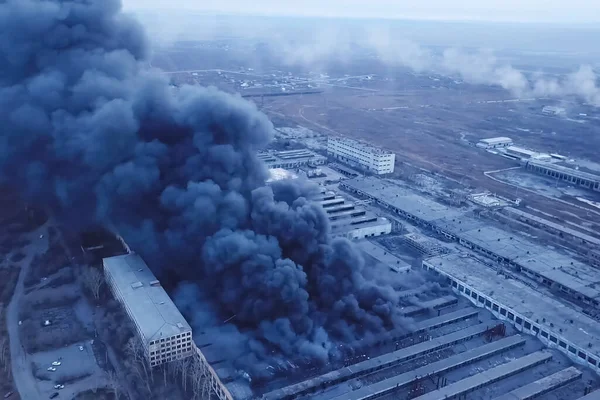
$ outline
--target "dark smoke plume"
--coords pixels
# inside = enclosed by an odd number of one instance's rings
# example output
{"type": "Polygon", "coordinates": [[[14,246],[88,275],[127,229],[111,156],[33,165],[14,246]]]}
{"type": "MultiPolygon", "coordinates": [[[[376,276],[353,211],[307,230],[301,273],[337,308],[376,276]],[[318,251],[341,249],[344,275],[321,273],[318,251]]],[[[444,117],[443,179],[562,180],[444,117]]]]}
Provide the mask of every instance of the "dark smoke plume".
{"type": "Polygon", "coordinates": [[[265,187],[266,170],[255,154],[270,141],[273,129],[270,121],[250,103],[210,88],[188,87],[173,89],[161,74],[146,68],[148,53],[143,32],[135,21],[122,14],[120,0],[0,0],[0,170],[3,180],[19,188],[28,200],[48,207],[77,229],[99,223],[119,232],[133,249],[140,253],[159,274],[166,272],[190,283],[181,286],[176,295],[183,310],[201,323],[218,324],[233,314],[226,336],[240,341],[240,360],[256,366],[276,354],[303,356],[324,361],[335,355],[335,342],[352,342],[363,335],[380,333],[407,323],[396,311],[396,289],[364,278],[362,258],[346,240],[329,240],[329,223],[322,209],[305,198],[315,189],[287,182],[265,187]]]}

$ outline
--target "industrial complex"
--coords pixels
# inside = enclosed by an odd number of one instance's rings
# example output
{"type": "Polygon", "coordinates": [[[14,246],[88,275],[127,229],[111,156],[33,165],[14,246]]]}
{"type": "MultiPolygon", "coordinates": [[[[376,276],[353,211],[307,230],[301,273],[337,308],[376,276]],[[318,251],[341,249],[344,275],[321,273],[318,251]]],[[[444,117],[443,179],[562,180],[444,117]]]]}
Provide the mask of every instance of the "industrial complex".
{"type": "MultiPolygon", "coordinates": [[[[306,179],[320,186],[320,192],[311,199],[320,204],[330,221],[332,236],[352,239],[371,269],[403,274],[425,273],[435,275],[445,289],[431,292],[409,286],[401,289],[398,305],[404,315],[414,321],[409,329],[365,339],[353,345],[355,356],[326,366],[313,365],[302,359],[291,359],[266,368],[272,379],[254,382],[251,376],[234,368],[235,360],[219,352],[213,343],[223,330],[212,328],[191,337],[191,329],[141,259],[134,254],[104,259],[105,274],[115,296],[123,303],[147,349],[147,357],[152,366],[194,354],[205,361],[215,396],[221,400],[282,399],[356,400],[408,398],[441,400],[457,398],[529,399],[551,393],[559,399],[598,399],[600,383],[600,320],[592,310],[600,304],[600,271],[568,252],[538,243],[531,238],[475,213],[471,207],[441,201],[394,180],[377,177],[380,173],[370,167],[372,176],[345,175],[342,165],[327,166],[324,158],[308,149],[260,154],[271,170],[271,179],[306,179]],[[405,258],[384,246],[380,239],[390,236],[422,259],[417,269],[405,258]]],[[[577,254],[599,254],[599,238],[528,213],[499,199],[481,201],[482,194],[467,196],[475,206],[497,210],[498,215],[577,243],[577,254]]],[[[509,138],[484,141],[480,147],[509,149],[512,142],[509,138]]],[[[356,169],[356,162],[335,156],[336,160],[356,169]]],[[[347,142],[329,139],[328,145],[347,142]]]]}

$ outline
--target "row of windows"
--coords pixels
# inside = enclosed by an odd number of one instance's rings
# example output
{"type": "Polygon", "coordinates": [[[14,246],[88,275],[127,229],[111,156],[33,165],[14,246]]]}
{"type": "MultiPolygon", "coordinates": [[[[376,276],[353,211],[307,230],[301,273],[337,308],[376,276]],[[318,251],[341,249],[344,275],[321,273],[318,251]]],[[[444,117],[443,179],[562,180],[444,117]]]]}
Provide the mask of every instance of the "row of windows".
{"type": "Polygon", "coordinates": [[[191,332],[189,331],[181,334],[175,335],[168,337],[154,340],[150,342],[150,345],[152,345],[160,343],[173,342],[177,341],[178,344],[181,340],[191,340],[191,332]]]}
{"type": "Polygon", "coordinates": [[[164,359],[162,360],[167,359],[173,356],[173,355],[187,353],[191,352],[192,350],[191,346],[187,346],[189,347],[179,349],[165,353],[164,351],[159,354],[153,354],[156,352],[151,352],[150,358],[151,362],[154,361],[164,359]]]}
{"type": "Polygon", "coordinates": [[[600,182],[589,180],[584,178],[580,178],[572,175],[555,171],[541,167],[536,165],[528,164],[528,169],[553,177],[570,182],[583,186],[595,189],[596,190],[600,189],[600,182]]]}
{"type": "Polygon", "coordinates": [[[159,350],[151,351],[150,354],[151,356],[157,354],[163,354],[168,353],[174,351],[178,349],[191,349],[192,344],[189,342],[187,343],[174,345],[169,347],[163,348],[159,350]]]}
{"type": "MultiPolygon", "coordinates": [[[[510,310],[502,307],[465,286],[455,280],[450,278],[452,287],[470,297],[486,308],[498,313],[502,316],[536,335],[539,335],[554,344],[576,356],[583,360],[588,362],[591,366],[596,367],[599,365],[599,361],[591,355],[589,355],[573,346],[568,344],[554,335],[531,322],[515,314],[510,310]]],[[[422,264],[424,269],[430,269],[426,264],[422,264]]]]}

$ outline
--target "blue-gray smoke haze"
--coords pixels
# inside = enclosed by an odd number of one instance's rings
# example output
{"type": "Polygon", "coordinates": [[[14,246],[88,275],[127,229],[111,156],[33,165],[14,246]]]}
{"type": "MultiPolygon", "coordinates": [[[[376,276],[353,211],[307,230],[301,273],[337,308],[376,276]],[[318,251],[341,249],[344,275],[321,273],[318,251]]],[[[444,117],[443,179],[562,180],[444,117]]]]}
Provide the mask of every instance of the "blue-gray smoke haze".
{"type": "Polygon", "coordinates": [[[246,101],[211,88],[190,87],[172,88],[160,73],[147,68],[148,47],[144,33],[135,21],[122,14],[120,0],[0,0],[0,171],[2,179],[21,190],[26,200],[46,206],[77,229],[98,223],[115,230],[162,276],[176,276],[179,281],[188,281],[177,290],[177,300],[196,327],[235,316],[230,327],[233,348],[240,347],[242,368],[257,368],[274,354],[304,356],[325,361],[335,355],[335,342],[346,342],[406,325],[397,308],[396,288],[364,278],[362,256],[345,240],[330,240],[328,219],[321,208],[305,199],[313,188],[287,182],[265,187],[267,172],[255,153],[270,142],[273,128],[269,120],[246,101]]]}

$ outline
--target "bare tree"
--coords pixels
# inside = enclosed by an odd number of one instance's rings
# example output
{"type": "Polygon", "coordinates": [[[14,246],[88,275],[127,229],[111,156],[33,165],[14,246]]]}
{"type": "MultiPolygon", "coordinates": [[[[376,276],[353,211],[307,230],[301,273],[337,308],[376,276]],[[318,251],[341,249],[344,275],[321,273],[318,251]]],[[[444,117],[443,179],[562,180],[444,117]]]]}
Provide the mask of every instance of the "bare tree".
{"type": "Polygon", "coordinates": [[[144,354],[144,349],[141,343],[138,338],[132,336],[127,343],[126,351],[131,361],[132,361],[133,367],[139,379],[144,382],[147,388],[149,394],[152,392],[150,384],[153,377],[148,365],[146,358],[144,354]]]}
{"type": "Polygon", "coordinates": [[[83,268],[81,273],[81,277],[83,284],[92,294],[95,300],[98,301],[100,294],[100,290],[105,281],[103,274],[96,268],[93,268],[88,266],[83,268]]]}
{"type": "Polygon", "coordinates": [[[113,371],[108,371],[107,376],[108,374],[108,384],[111,389],[112,389],[115,400],[119,399],[119,393],[120,386],[116,373],[113,371]]]}

